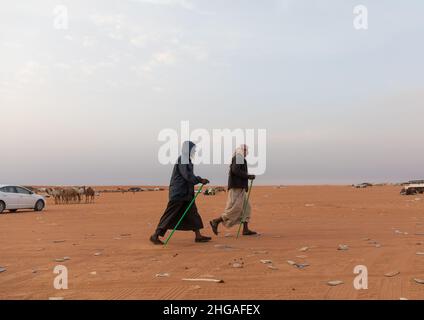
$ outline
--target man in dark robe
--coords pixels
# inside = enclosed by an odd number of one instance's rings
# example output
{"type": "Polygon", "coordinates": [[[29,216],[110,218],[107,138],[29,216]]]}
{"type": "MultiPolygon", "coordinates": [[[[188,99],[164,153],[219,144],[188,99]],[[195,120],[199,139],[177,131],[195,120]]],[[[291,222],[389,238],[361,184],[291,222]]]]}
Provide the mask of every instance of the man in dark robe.
{"type": "MultiPolygon", "coordinates": [[[[183,143],[182,153],[177,162],[174,166],[169,188],[169,201],[166,209],[160,221],[154,234],[150,237],[150,241],[155,244],[160,245],[164,243],[158,237],[163,237],[168,229],[174,229],[186,209],[194,197],[194,186],[200,183],[204,184],[208,184],[209,180],[194,175],[193,170],[193,165],[191,159],[194,155],[195,151],[195,144],[189,140],[183,143]]],[[[199,215],[195,202],[193,204],[176,230],[191,231],[195,232],[195,242],[208,242],[212,238],[201,235],[200,230],[204,228],[201,216],[199,215]]]]}

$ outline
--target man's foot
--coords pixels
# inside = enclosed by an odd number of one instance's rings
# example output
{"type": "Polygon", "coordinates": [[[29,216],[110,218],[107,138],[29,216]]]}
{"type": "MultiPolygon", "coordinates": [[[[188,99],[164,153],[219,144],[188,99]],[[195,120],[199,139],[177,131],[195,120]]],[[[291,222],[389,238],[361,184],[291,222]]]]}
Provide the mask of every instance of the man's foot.
{"type": "Polygon", "coordinates": [[[210,221],[210,224],[212,228],[213,233],[216,235],[218,235],[218,227],[219,223],[215,220],[211,220],[213,221],[210,221]]]}
{"type": "Polygon", "coordinates": [[[250,230],[248,226],[248,222],[244,222],[243,225],[243,235],[247,236],[256,235],[257,233],[257,232],[250,230]]]}
{"type": "Polygon", "coordinates": [[[200,237],[196,237],[195,240],[195,242],[207,242],[211,240],[212,239],[211,237],[201,236],[200,237]]]}
{"type": "Polygon", "coordinates": [[[243,230],[243,233],[242,234],[246,236],[256,235],[257,233],[257,232],[250,230],[243,230]]]}
{"type": "Polygon", "coordinates": [[[150,237],[150,241],[154,244],[157,245],[161,245],[165,244],[157,237],[159,236],[153,235],[150,237]]]}

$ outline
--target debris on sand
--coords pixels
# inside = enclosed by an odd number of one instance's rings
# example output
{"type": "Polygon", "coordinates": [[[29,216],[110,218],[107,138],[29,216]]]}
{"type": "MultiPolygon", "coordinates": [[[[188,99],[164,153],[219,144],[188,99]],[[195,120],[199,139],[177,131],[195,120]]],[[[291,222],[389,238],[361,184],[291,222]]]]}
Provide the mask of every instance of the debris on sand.
{"type": "Polygon", "coordinates": [[[224,283],[224,280],[218,279],[209,279],[201,278],[193,279],[187,278],[183,278],[182,281],[200,282],[209,282],[220,283],[224,283]]]}
{"type": "Polygon", "coordinates": [[[308,257],[305,255],[299,255],[295,257],[301,259],[305,259],[308,257]]]}
{"type": "Polygon", "coordinates": [[[295,266],[299,269],[303,269],[309,266],[311,266],[307,263],[297,263],[293,266],[295,266]]]}
{"type": "Polygon", "coordinates": [[[368,242],[368,244],[373,245],[376,247],[381,247],[381,244],[377,243],[379,242],[375,240],[372,240],[368,242]]]}
{"type": "Polygon", "coordinates": [[[400,274],[400,272],[398,271],[391,271],[393,272],[389,272],[383,275],[386,277],[394,277],[400,274]]]}
{"type": "Polygon", "coordinates": [[[124,233],[119,235],[122,237],[127,237],[132,235],[129,233],[124,233]]]}
{"type": "Polygon", "coordinates": [[[396,234],[400,234],[407,235],[410,233],[406,232],[403,232],[399,230],[395,230],[394,233],[396,234]]]}
{"type": "Polygon", "coordinates": [[[90,275],[97,275],[97,272],[95,271],[91,272],[90,271],[90,275]]]}
{"type": "Polygon", "coordinates": [[[62,297],[49,297],[49,300],[64,300],[64,298],[62,297]]]}
{"type": "Polygon", "coordinates": [[[400,300],[404,300],[404,301],[408,300],[408,299],[404,297],[400,297],[399,301],[400,300]]]}
{"type": "MultiPolygon", "coordinates": [[[[240,259],[233,259],[235,260],[231,263],[229,264],[233,267],[231,268],[242,268],[244,267],[244,263],[243,258],[238,258],[240,259]]],[[[212,277],[214,276],[209,276],[212,277]]]]}
{"type": "Polygon", "coordinates": [[[263,264],[271,264],[274,262],[271,260],[261,260],[259,261],[263,264]]]}
{"type": "Polygon", "coordinates": [[[268,251],[255,251],[252,253],[257,254],[268,254],[268,251]]]}
{"type": "Polygon", "coordinates": [[[215,248],[220,249],[224,249],[228,250],[229,249],[233,249],[233,247],[228,245],[220,244],[218,244],[214,246],[215,248]]]}
{"type": "Polygon", "coordinates": [[[170,274],[168,273],[160,273],[156,274],[156,277],[170,277],[170,274]]]}
{"type": "Polygon", "coordinates": [[[0,266],[0,273],[7,271],[7,269],[3,267],[0,266]]]}
{"type": "Polygon", "coordinates": [[[339,245],[337,250],[342,251],[347,251],[349,249],[348,245],[342,244],[339,245]]]}
{"type": "Polygon", "coordinates": [[[66,240],[53,240],[53,243],[62,243],[66,242],[66,240]]]}
{"type": "Polygon", "coordinates": [[[314,204],[305,204],[305,207],[313,207],[316,205],[314,204]]]}
{"type": "Polygon", "coordinates": [[[189,290],[198,290],[202,288],[198,285],[194,285],[196,286],[191,286],[189,290]]]}
{"type": "Polygon", "coordinates": [[[102,252],[98,252],[94,253],[94,256],[98,256],[102,255],[102,252]]]}
{"type": "Polygon", "coordinates": [[[309,249],[309,247],[305,246],[307,247],[301,247],[303,248],[299,249],[299,251],[304,252],[308,251],[309,249]]]}
{"type": "Polygon", "coordinates": [[[307,263],[298,263],[294,261],[290,260],[289,260],[286,262],[290,265],[295,267],[299,269],[303,269],[311,265],[307,263]]]}
{"type": "Polygon", "coordinates": [[[424,252],[416,252],[416,255],[424,255],[424,252]]]}
{"type": "Polygon", "coordinates": [[[278,268],[273,265],[269,265],[268,268],[272,270],[280,270],[278,268]]]}
{"type": "Polygon", "coordinates": [[[56,262],[64,262],[70,260],[70,258],[68,257],[65,257],[61,258],[57,258],[53,260],[56,262]]]}
{"type": "Polygon", "coordinates": [[[424,280],[422,279],[416,278],[412,279],[417,283],[420,284],[424,284],[424,280]]]}
{"type": "Polygon", "coordinates": [[[344,284],[344,282],[339,280],[333,280],[326,283],[330,286],[337,286],[343,284],[344,284]]]}

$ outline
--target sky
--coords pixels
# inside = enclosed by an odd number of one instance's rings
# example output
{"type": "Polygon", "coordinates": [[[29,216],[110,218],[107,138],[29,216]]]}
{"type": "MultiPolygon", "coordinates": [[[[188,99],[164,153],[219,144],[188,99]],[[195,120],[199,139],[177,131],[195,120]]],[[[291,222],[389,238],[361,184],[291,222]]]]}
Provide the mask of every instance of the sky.
{"type": "MultiPolygon", "coordinates": [[[[173,165],[161,165],[158,160],[158,151],[162,144],[157,138],[161,130],[168,128],[179,130],[182,121],[189,121],[192,129],[252,128],[267,130],[266,172],[257,179],[257,184],[347,184],[363,182],[394,182],[424,178],[423,122],[424,118],[424,41],[424,2],[420,0],[360,0],[115,0],[21,0],[1,1],[0,21],[0,183],[46,185],[168,184],[173,165]],[[368,30],[355,30],[353,8],[364,4],[368,10],[368,30]],[[66,7],[68,20],[67,28],[58,28],[58,14],[66,7]]],[[[195,173],[222,185],[227,181],[228,165],[201,165],[195,167],[195,173]]]]}

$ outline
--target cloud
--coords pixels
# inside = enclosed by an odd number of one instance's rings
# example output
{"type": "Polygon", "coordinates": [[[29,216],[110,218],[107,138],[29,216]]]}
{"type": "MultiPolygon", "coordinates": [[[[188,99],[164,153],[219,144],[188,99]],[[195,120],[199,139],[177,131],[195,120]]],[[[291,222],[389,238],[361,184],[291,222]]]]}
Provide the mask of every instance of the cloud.
{"type": "Polygon", "coordinates": [[[205,47],[198,45],[183,45],[181,48],[182,53],[186,56],[198,62],[202,62],[207,60],[209,58],[209,54],[205,47]]]}
{"type": "Polygon", "coordinates": [[[165,6],[174,7],[180,7],[187,10],[193,10],[195,9],[194,5],[191,1],[187,0],[132,0],[135,2],[144,3],[148,4],[165,6]]]}
{"type": "Polygon", "coordinates": [[[146,72],[152,72],[156,67],[165,65],[169,66],[175,64],[177,59],[176,58],[175,54],[169,51],[162,51],[164,52],[159,52],[154,54],[148,62],[140,67],[136,67],[135,69],[138,73],[139,71],[146,72]]]}
{"type": "Polygon", "coordinates": [[[109,37],[116,40],[122,40],[124,32],[128,29],[125,16],[121,14],[92,14],[89,18],[91,22],[95,24],[97,27],[105,29],[109,37]]]}
{"type": "Polygon", "coordinates": [[[82,46],[87,48],[89,47],[93,47],[95,44],[96,43],[94,38],[89,36],[84,36],[82,42],[82,46]]]}
{"type": "Polygon", "coordinates": [[[16,76],[16,80],[21,84],[27,84],[34,81],[39,83],[43,83],[44,79],[42,75],[44,67],[38,62],[34,61],[28,61],[18,70],[16,76]]]}
{"type": "Polygon", "coordinates": [[[92,14],[91,16],[90,14],[90,19],[95,25],[100,26],[110,26],[119,27],[124,19],[124,16],[121,14],[92,14]]]}
{"type": "Polygon", "coordinates": [[[139,35],[135,36],[130,39],[130,43],[136,47],[145,47],[149,37],[146,35],[139,35]]]}
{"type": "Polygon", "coordinates": [[[276,0],[276,5],[278,10],[281,11],[287,11],[290,7],[293,4],[291,0],[276,0]]]}
{"type": "Polygon", "coordinates": [[[63,70],[70,70],[72,68],[71,65],[64,63],[58,62],[60,63],[56,63],[55,66],[57,68],[63,70]]]}
{"type": "Polygon", "coordinates": [[[174,54],[170,52],[159,52],[153,56],[153,61],[158,64],[165,64],[169,65],[174,63],[176,59],[175,58],[174,54]]]}
{"type": "Polygon", "coordinates": [[[152,36],[143,31],[139,23],[131,21],[125,15],[121,14],[104,14],[96,13],[89,16],[91,22],[110,38],[116,40],[126,40],[132,45],[136,47],[145,47],[147,42],[152,36]]]}

